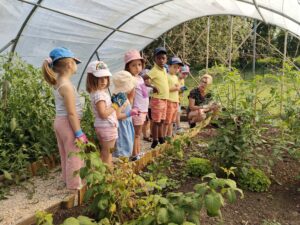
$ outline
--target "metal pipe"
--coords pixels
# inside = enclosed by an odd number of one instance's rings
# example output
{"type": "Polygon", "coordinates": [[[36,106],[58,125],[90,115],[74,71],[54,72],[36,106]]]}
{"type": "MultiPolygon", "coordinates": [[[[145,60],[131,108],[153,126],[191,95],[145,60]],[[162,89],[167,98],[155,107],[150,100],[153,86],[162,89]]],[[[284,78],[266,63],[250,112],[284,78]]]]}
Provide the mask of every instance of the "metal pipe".
{"type": "Polygon", "coordinates": [[[15,39],[15,41],[12,47],[11,52],[14,53],[19,40],[21,35],[27,24],[27,23],[30,19],[34,13],[37,8],[39,7],[43,0],[39,0],[34,6],[31,10],[30,12],[23,23],[15,39]]]}
{"type": "MultiPolygon", "coordinates": [[[[93,55],[97,53],[98,55],[98,50],[105,42],[111,36],[119,29],[129,21],[138,15],[154,7],[168,2],[172,1],[174,0],[166,0],[161,2],[160,2],[143,9],[143,10],[140,11],[129,17],[119,25],[116,29],[111,32],[104,38],[91,55],[85,66],[85,68],[83,70],[78,83],[77,86],[77,90],[79,89],[82,79],[88,64],[91,60],[93,57],[93,55]]],[[[155,38],[154,40],[156,40],[155,38]]]]}
{"type": "Polygon", "coordinates": [[[10,41],[0,49],[0,53],[2,53],[4,51],[15,42],[15,39],[13,39],[10,41]]]}
{"type": "Polygon", "coordinates": [[[35,3],[29,2],[25,0],[16,0],[18,1],[26,3],[32,5],[34,5],[40,8],[53,12],[66,16],[80,20],[85,22],[99,26],[105,28],[127,34],[131,35],[145,38],[153,40],[156,40],[156,38],[154,38],[147,36],[134,33],[117,29],[110,26],[109,26],[102,24],[91,21],[83,18],[66,13],[62,12],[58,10],[52,9],[48,7],[42,6],[35,3]]]}

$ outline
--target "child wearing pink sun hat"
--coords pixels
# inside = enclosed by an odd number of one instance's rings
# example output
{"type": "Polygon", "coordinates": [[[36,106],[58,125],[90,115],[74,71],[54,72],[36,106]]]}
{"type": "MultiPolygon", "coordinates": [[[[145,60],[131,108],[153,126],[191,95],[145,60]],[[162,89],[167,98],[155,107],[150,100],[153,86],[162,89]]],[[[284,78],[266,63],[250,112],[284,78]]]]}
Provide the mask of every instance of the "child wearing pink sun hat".
{"type": "Polygon", "coordinates": [[[135,133],[134,143],[132,156],[132,160],[138,159],[142,156],[140,138],[141,140],[142,128],[144,123],[148,112],[149,100],[148,91],[143,79],[140,75],[141,71],[145,68],[145,60],[141,56],[138,50],[129,50],[124,54],[125,70],[130,72],[136,81],[134,98],[133,99],[133,108],[138,109],[139,114],[132,117],[135,133]]]}

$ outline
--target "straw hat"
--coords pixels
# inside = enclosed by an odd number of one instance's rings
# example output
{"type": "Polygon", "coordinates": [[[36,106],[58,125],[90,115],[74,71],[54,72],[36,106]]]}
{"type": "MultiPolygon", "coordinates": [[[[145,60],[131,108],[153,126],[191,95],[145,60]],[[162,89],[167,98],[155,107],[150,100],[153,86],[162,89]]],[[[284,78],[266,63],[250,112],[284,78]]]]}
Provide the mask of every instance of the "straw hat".
{"type": "Polygon", "coordinates": [[[114,88],[113,93],[117,93],[122,92],[126,93],[130,92],[133,88],[135,88],[136,83],[136,79],[127,71],[122,70],[112,75],[112,82],[114,86],[114,88]]]}

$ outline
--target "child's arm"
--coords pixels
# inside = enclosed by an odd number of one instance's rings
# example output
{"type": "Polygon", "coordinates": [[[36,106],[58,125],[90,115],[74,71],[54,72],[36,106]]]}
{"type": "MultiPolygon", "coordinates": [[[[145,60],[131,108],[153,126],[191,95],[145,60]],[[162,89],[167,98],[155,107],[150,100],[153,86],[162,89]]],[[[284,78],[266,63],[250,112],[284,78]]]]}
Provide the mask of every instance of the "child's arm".
{"type": "Polygon", "coordinates": [[[110,107],[111,108],[106,108],[106,104],[104,100],[101,100],[96,103],[96,109],[98,113],[100,118],[103,119],[107,119],[109,115],[111,115],[115,110],[114,108],[110,107]]]}
{"type": "Polygon", "coordinates": [[[169,91],[171,92],[180,91],[180,87],[177,83],[176,85],[170,88],[169,91]]]}
{"type": "Polygon", "coordinates": [[[130,104],[133,104],[134,99],[135,95],[135,88],[133,88],[132,91],[130,91],[127,95],[128,101],[129,99],[130,104]]]}
{"type": "Polygon", "coordinates": [[[158,88],[152,85],[151,83],[151,79],[148,75],[144,75],[143,77],[145,85],[148,87],[154,88],[153,89],[153,93],[159,93],[159,92],[158,88]]]}
{"type": "Polygon", "coordinates": [[[76,112],[76,109],[75,104],[76,106],[75,99],[75,95],[73,86],[70,84],[66,84],[59,89],[59,91],[61,95],[64,99],[65,106],[68,113],[68,118],[70,122],[72,128],[74,132],[78,130],[80,130],[80,124],[78,116],[76,112]]]}
{"type": "Polygon", "coordinates": [[[59,89],[59,92],[60,94],[64,99],[65,106],[68,114],[68,118],[76,138],[79,138],[81,141],[86,142],[88,141],[85,135],[82,131],[80,126],[80,122],[77,114],[76,111],[75,95],[74,88],[71,83],[63,86],[59,89]]]}
{"type": "Polygon", "coordinates": [[[127,117],[128,116],[124,113],[123,112],[126,107],[128,104],[128,102],[125,103],[120,107],[116,110],[117,119],[120,120],[126,119],[127,117]]]}
{"type": "Polygon", "coordinates": [[[129,112],[125,113],[123,112],[129,103],[128,101],[126,102],[120,107],[116,110],[117,119],[120,120],[125,119],[131,116],[138,115],[140,113],[138,109],[134,109],[136,108],[130,110],[129,112]]]}

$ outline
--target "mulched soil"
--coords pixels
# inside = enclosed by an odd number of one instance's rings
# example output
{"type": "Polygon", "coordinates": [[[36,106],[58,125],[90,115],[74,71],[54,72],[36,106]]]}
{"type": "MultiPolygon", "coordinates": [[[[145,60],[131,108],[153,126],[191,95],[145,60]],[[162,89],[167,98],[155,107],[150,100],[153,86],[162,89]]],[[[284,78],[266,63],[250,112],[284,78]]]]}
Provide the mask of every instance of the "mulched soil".
{"type": "MultiPolygon", "coordinates": [[[[283,225],[300,225],[300,180],[296,178],[300,173],[300,164],[299,160],[292,158],[287,152],[281,161],[277,160],[271,169],[272,171],[270,175],[272,182],[272,184],[268,192],[258,193],[244,191],[244,199],[237,199],[237,202],[231,204],[227,204],[222,210],[223,220],[225,225],[274,225],[270,223],[263,223],[266,221],[275,221],[283,225]]],[[[201,132],[198,136],[194,138],[192,146],[186,149],[186,154],[188,155],[196,149],[199,149],[199,156],[201,156],[201,146],[208,140],[212,138],[216,135],[216,129],[212,127],[208,127],[201,132]]],[[[54,215],[54,224],[60,224],[66,218],[72,216],[84,215],[85,206],[81,206],[68,210],[59,210],[54,215]]],[[[177,191],[187,192],[192,191],[194,185],[200,182],[199,178],[188,177],[177,191]]],[[[207,216],[205,211],[202,211],[201,216],[201,224],[210,225],[214,225],[220,222],[218,218],[211,218],[207,216]]],[[[270,149],[266,149],[266,155],[269,155],[270,149]]],[[[183,168],[178,168],[179,172],[183,168]]]]}

